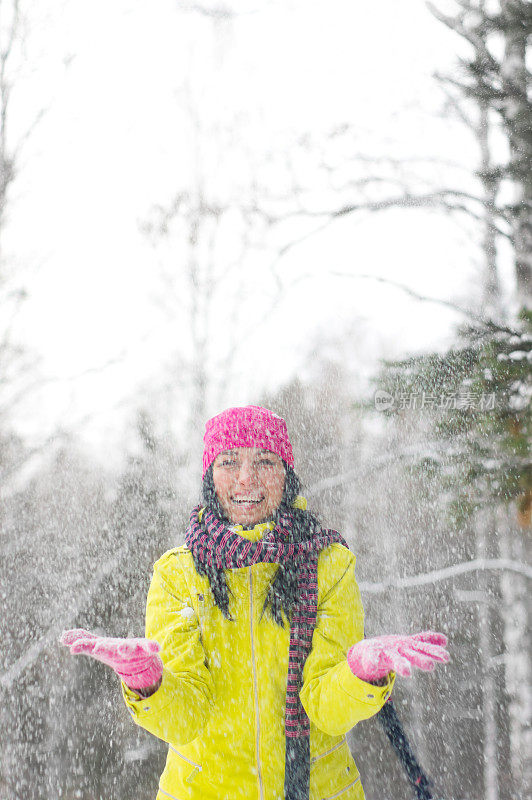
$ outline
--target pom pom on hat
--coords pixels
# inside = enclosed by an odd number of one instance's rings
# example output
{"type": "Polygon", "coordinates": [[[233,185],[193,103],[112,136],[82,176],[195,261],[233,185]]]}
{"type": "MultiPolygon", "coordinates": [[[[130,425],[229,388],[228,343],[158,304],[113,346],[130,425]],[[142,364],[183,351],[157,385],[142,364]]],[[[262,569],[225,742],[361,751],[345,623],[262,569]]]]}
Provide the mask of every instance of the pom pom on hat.
{"type": "Polygon", "coordinates": [[[285,420],[264,407],[250,406],[229,408],[207,421],[204,439],[203,468],[203,476],[216,457],[223,451],[239,447],[254,447],[267,450],[276,454],[286,462],[289,466],[293,466],[293,455],[285,420]]]}

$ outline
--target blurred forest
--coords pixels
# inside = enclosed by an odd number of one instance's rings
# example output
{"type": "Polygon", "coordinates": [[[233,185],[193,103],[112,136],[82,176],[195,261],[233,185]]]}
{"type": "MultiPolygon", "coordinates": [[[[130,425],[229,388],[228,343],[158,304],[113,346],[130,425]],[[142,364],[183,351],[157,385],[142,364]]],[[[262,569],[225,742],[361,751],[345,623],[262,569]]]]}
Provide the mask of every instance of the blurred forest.
{"type": "MultiPolygon", "coordinates": [[[[282,292],[282,255],[299,244],[286,220],[297,218],[302,239],[317,226],[362,213],[383,216],[392,207],[409,216],[427,210],[467,225],[478,244],[479,279],[460,311],[463,319],[449,350],[376,363],[369,384],[359,376],[365,335],[355,320],[345,331],[308,342],[309,372],[248,401],[266,405],[286,419],[306,497],[327,526],[340,530],[354,549],[366,613],[366,635],[438,629],[449,634],[451,663],[435,672],[397,681],[393,699],[415,751],[433,783],[434,797],[449,800],[525,800],[532,791],[530,580],[532,513],[531,411],[532,379],[532,135],[527,45],[532,29],[532,6],[521,0],[435,2],[430,6],[435,22],[452,30],[463,52],[452,75],[435,75],[433,84],[442,97],[441,114],[466,128],[478,155],[466,176],[433,160],[402,164],[385,154],[368,156],[348,148],[355,120],[320,141],[307,130],[283,152],[269,154],[270,161],[293,165],[279,192],[253,174],[248,185],[228,186],[224,195],[204,177],[155,210],[143,227],[157,254],[159,273],[154,277],[161,313],[184,316],[191,336],[169,366],[164,396],[140,395],[122,468],[95,462],[71,433],[61,430],[37,448],[28,444],[12,423],[12,410],[40,379],[31,353],[15,339],[13,321],[31,290],[31,278],[3,246],[8,212],[24,149],[45,110],[37,104],[25,127],[11,123],[26,59],[33,7],[14,0],[0,0],[0,424],[2,627],[0,724],[6,734],[0,758],[0,800],[148,800],[155,796],[166,753],[165,745],[131,723],[113,672],[89,659],[71,657],[56,641],[63,628],[83,627],[112,636],[142,636],[144,603],[153,563],[164,550],[182,543],[190,509],[198,498],[203,426],[235,376],[241,342],[231,332],[254,291],[246,257],[258,247],[282,292]],[[500,252],[510,256],[515,291],[509,302],[500,286],[500,252]],[[210,324],[222,305],[229,333],[226,339],[210,324]],[[325,209],[318,203],[324,179],[335,188],[325,209]],[[346,143],[341,161],[327,159],[340,139],[346,143]],[[172,424],[172,409],[178,406],[183,420],[178,431],[172,424]],[[236,288],[228,306],[223,292],[229,280],[236,288]],[[227,230],[239,238],[236,246],[227,248],[227,230]],[[302,151],[306,170],[296,174],[302,151]]],[[[376,719],[359,724],[348,736],[369,800],[414,797],[405,776],[376,719]]],[[[195,129],[198,152],[231,159],[239,147],[226,128],[202,125],[192,89],[184,112],[195,129]]],[[[237,9],[200,2],[190,9],[217,33],[237,9]]],[[[276,292],[263,303],[265,324],[276,292]]],[[[417,295],[419,304],[443,302],[417,295]]]]}

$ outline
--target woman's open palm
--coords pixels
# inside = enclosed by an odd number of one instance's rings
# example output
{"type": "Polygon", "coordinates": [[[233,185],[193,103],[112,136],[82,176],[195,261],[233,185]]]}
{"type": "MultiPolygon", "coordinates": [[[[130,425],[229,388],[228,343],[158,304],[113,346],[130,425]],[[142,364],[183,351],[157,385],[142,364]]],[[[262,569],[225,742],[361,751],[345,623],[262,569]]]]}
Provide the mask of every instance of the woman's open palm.
{"type": "Polygon", "coordinates": [[[60,642],[69,648],[72,654],[85,654],[111,667],[131,689],[142,689],[155,685],[162,675],[162,662],[159,655],[160,645],[155,641],[143,638],[116,638],[100,636],[83,629],[71,629],[63,632],[60,642]]]}

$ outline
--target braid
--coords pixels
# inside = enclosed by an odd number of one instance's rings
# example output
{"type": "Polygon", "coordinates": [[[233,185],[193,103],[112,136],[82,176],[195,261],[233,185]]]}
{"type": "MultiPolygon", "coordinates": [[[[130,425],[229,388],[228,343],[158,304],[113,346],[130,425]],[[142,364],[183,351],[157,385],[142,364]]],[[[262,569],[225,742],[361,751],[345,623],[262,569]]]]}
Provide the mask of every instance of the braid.
{"type": "Polygon", "coordinates": [[[213,477],[213,465],[211,464],[208,468],[204,476],[202,484],[202,500],[205,506],[209,508],[220,520],[229,522],[224,512],[220,503],[215,489],[213,477]]]}
{"type": "MultiPolygon", "coordinates": [[[[221,611],[224,617],[229,620],[233,620],[229,611],[230,591],[226,578],[224,570],[217,569],[214,565],[210,566],[201,562],[192,550],[192,554],[197,572],[203,576],[207,576],[214,599],[215,603],[221,611]]],[[[218,519],[227,521],[215,490],[213,478],[213,467],[211,463],[204,477],[202,487],[202,500],[205,506],[211,510],[218,519]]]]}
{"type": "MultiPolygon", "coordinates": [[[[290,516],[292,523],[289,542],[297,543],[309,538],[321,528],[318,518],[310,512],[292,506],[300,491],[301,483],[293,468],[283,461],[286,476],[283,494],[280,505],[275,513],[274,520],[277,524],[282,516],[290,516]]],[[[296,563],[280,564],[274,579],[270,585],[264,605],[262,615],[268,608],[274,620],[279,626],[284,627],[283,613],[289,621],[292,609],[298,598],[298,569],[296,563]]],[[[219,608],[226,619],[232,620],[229,610],[230,592],[224,570],[202,564],[192,552],[197,573],[208,577],[215,603],[219,608]]],[[[225,522],[229,522],[222,508],[215,490],[213,476],[213,467],[211,463],[205,474],[202,485],[202,501],[217,518],[225,522]]]]}

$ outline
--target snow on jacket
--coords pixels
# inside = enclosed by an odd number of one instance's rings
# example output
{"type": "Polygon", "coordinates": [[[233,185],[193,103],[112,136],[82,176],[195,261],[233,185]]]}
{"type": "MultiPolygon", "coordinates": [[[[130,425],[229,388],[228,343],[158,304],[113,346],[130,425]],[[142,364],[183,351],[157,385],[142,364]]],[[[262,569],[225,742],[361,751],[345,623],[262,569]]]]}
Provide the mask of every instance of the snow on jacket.
{"type": "MultiPolygon", "coordinates": [[[[168,551],[156,562],[147,601],[146,636],[159,642],[164,666],[162,685],[145,700],[122,684],[123,696],[135,722],[170,745],[156,800],[283,800],[285,749],[284,717],[290,628],[278,626],[263,609],[267,591],[279,565],[261,563],[227,572],[232,620],[225,619],[213,600],[207,578],[197,574],[190,551],[184,546],[168,551]]],[[[349,751],[345,735],[355,724],[376,714],[390,695],[395,677],[392,673],[386,686],[375,686],[352,675],[345,658],[348,648],[363,637],[363,609],[355,575],[355,556],[342,545],[332,544],[320,553],[318,563],[318,610],[311,651],[304,668],[300,698],[311,722],[310,745],[310,800],[364,800],[358,769],[349,751]]],[[[273,523],[261,523],[248,532],[236,525],[237,533],[256,542],[273,523]]]]}

